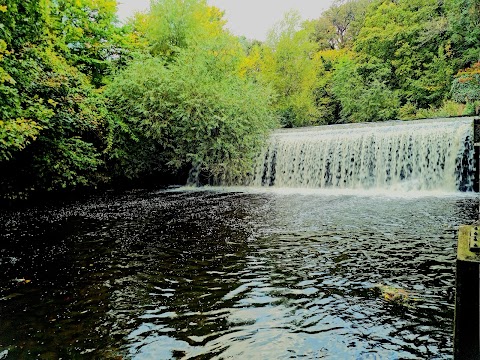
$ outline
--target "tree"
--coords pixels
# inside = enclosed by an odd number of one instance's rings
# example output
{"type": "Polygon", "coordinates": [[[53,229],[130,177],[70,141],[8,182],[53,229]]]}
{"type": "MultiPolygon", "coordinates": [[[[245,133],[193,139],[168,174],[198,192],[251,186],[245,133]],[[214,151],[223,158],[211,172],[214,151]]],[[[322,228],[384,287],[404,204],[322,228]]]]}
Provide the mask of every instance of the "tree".
{"type": "MultiPolygon", "coordinates": [[[[132,64],[127,70],[118,76],[109,88],[107,94],[112,104],[112,110],[135,135],[139,139],[145,138],[149,142],[153,141],[156,147],[151,147],[152,153],[159,152],[163,155],[157,158],[158,162],[147,167],[148,172],[166,166],[177,170],[185,166],[195,166],[216,179],[229,180],[249,170],[268,130],[275,126],[274,118],[269,109],[269,98],[267,89],[232,74],[225,73],[225,68],[217,64],[215,52],[201,52],[190,50],[184,50],[178,53],[175,63],[168,65],[162,60],[155,58],[132,64]]],[[[127,169],[128,174],[133,172],[127,169]]]]}
{"type": "Polygon", "coordinates": [[[451,91],[452,93],[452,97],[456,102],[467,104],[466,114],[471,115],[478,114],[480,107],[480,62],[477,62],[471,67],[462,70],[457,73],[453,82],[451,91]]]}
{"type": "Polygon", "coordinates": [[[448,27],[449,37],[452,44],[452,51],[455,58],[455,71],[472,65],[480,60],[480,2],[477,0],[446,0],[445,4],[448,21],[448,27]]]}
{"type": "Polygon", "coordinates": [[[318,80],[314,90],[315,102],[321,121],[327,124],[334,124],[342,121],[340,114],[341,107],[341,103],[336,96],[333,90],[335,72],[340,63],[342,63],[347,60],[353,58],[354,54],[346,50],[321,50],[315,54],[314,60],[318,73],[318,80]]]}
{"type": "Polygon", "coordinates": [[[4,16],[2,51],[4,56],[1,60],[2,76],[0,83],[0,138],[2,158],[0,160],[0,191],[8,196],[13,196],[26,190],[48,190],[68,188],[96,183],[99,177],[97,173],[102,163],[100,156],[102,122],[101,105],[86,76],[70,65],[62,55],[56,52],[55,42],[50,31],[52,25],[52,3],[48,1],[28,1],[20,2],[8,0],[6,6],[4,16]]]}
{"type": "Polygon", "coordinates": [[[274,106],[283,125],[288,127],[315,124],[319,116],[313,92],[317,79],[315,64],[312,60],[317,46],[309,39],[307,30],[301,28],[300,15],[296,12],[290,12],[270,31],[265,45],[262,50],[260,63],[256,64],[262,69],[258,73],[260,80],[273,86],[278,96],[274,106]]]}
{"type": "Polygon", "coordinates": [[[447,60],[451,55],[447,34],[447,24],[441,3],[436,0],[402,1],[383,0],[373,3],[366,15],[366,19],[355,44],[355,50],[371,58],[377,59],[390,67],[392,76],[386,84],[391,88],[398,88],[403,103],[408,102],[415,104],[419,107],[426,107],[439,104],[449,91],[452,72],[451,63],[447,60]]]}
{"type": "Polygon", "coordinates": [[[370,74],[369,78],[365,79],[365,77],[360,75],[362,69],[361,65],[357,65],[354,60],[346,58],[338,64],[333,79],[333,85],[332,90],[336,97],[341,102],[341,110],[340,114],[343,121],[348,122],[368,122],[389,120],[395,118],[399,107],[399,100],[396,92],[389,89],[385,82],[381,81],[381,68],[377,69],[377,73],[370,74]]]}
{"type": "Polygon", "coordinates": [[[117,6],[117,0],[64,0],[60,1],[51,1],[49,19],[50,40],[67,60],[71,64],[88,76],[90,80],[97,88],[105,84],[107,76],[111,74],[116,64],[124,62],[124,57],[130,58],[130,53],[133,49],[131,36],[132,32],[130,26],[119,27],[116,14],[117,6]]]}
{"type": "Polygon", "coordinates": [[[310,21],[309,26],[313,27],[311,34],[313,40],[319,44],[320,49],[324,50],[331,49],[341,49],[349,45],[353,44],[363,24],[365,17],[367,8],[371,0],[335,0],[331,6],[316,20],[310,21]]]}
{"type": "Polygon", "coordinates": [[[224,31],[223,27],[225,23],[223,19],[223,12],[215,7],[208,6],[206,0],[157,0],[152,2],[146,31],[149,42],[151,46],[151,54],[158,56],[163,56],[167,58],[173,56],[181,49],[187,48],[221,35],[224,31]]]}
{"type": "Polygon", "coordinates": [[[113,119],[110,129],[108,153],[117,172],[136,177],[166,168],[174,171],[188,167],[205,174],[213,181],[227,181],[243,175],[250,169],[268,130],[275,126],[275,118],[270,107],[272,96],[269,88],[242,75],[241,65],[244,61],[245,53],[239,40],[223,30],[223,21],[219,12],[202,1],[163,0],[153,4],[147,31],[151,55],[133,63],[117,75],[113,82],[107,87],[106,94],[113,119]],[[134,168],[129,160],[134,155],[134,168]]]}

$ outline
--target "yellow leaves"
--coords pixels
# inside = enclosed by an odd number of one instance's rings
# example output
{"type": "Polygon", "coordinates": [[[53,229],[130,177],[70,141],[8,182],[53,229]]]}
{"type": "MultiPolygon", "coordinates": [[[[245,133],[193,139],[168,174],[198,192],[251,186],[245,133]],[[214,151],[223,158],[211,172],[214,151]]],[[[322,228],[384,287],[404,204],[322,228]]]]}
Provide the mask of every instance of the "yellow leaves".
{"type": "Polygon", "coordinates": [[[4,14],[7,10],[7,6],[5,5],[0,5],[0,12],[4,12],[4,14]]]}
{"type": "Polygon", "coordinates": [[[413,301],[418,301],[418,298],[412,297],[417,295],[416,293],[410,292],[404,289],[386,285],[380,284],[376,286],[380,291],[382,296],[385,301],[395,303],[402,306],[411,307],[413,301]]]}
{"type": "Polygon", "coordinates": [[[193,14],[196,23],[199,27],[197,35],[202,38],[209,39],[215,38],[224,32],[223,26],[227,23],[223,18],[223,12],[219,9],[213,6],[208,6],[206,7],[198,7],[193,14]]]}
{"type": "Polygon", "coordinates": [[[239,67],[239,73],[241,77],[246,77],[250,73],[256,73],[260,71],[262,66],[262,60],[261,53],[259,47],[255,47],[251,50],[249,55],[242,58],[239,67]]]}
{"type": "Polygon", "coordinates": [[[7,82],[13,85],[16,83],[14,79],[1,67],[0,68],[0,84],[7,82]]]}
{"type": "Polygon", "coordinates": [[[480,61],[468,68],[462,69],[457,73],[456,77],[463,77],[466,79],[471,80],[471,76],[480,74],[480,61]]]}
{"type": "Polygon", "coordinates": [[[34,121],[22,118],[16,118],[18,119],[5,121],[0,120],[0,160],[9,160],[12,156],[13,151],[24,149],[31,141],[35,140],[42,127],[34,121]]]}
{"type": "Polygon", "coordinates": [[[450,58],[453,56],[453,52],[452,45],[450,41],[449,40],[445,46],[445,55],[450,58]]]}
{"type": "Polygon", "coordinates": [[[324,61],[337,62],[344,58],[350,58],[350,59],[354,57],[354,53],[351,51],[347,49],[343,48],[344,49],[334,49],[322,50],[315,53],[314,58],[315,61],[324,61]]]}
{"type": "Polygon", "coordinates": [[[48,99],[47,103],[53,106],[54,107],[56,107],[58,104],[58,102],[57,102],[52,99],[48,99]]]}

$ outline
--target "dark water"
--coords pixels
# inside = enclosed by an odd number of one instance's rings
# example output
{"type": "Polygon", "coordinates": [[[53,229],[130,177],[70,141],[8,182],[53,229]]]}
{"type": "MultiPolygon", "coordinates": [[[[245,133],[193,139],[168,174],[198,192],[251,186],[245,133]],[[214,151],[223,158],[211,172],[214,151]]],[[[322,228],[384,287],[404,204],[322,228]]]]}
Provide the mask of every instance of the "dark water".
{"type": "Polygon", "coordinates": [[[291,359],[452,359],[452,347],[456,234],[458,225],[478,219],[478,201],[472,196],[401,198],[352,196],[329,196],[316,194],[249,193],[218,191],[140,191],[121,195],[106,195],[81,202],[0,213],[0,359],[291,359]],[[409,294],[408,303],[386,301],[380,290],[384,284],[400,288],[409,294]]]}

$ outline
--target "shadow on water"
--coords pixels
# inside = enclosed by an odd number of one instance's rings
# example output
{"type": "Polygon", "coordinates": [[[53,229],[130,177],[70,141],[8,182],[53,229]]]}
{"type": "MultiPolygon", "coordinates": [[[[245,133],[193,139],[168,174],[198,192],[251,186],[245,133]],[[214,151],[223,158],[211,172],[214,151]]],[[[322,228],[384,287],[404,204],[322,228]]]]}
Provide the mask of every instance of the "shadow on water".
{"type": "Polygon", "coordinates": [[[440,359],[452,358],[454,265],[457,227],[478,217],[478,201],[472,197],[440,197],[401,199],[268,193],[261,194],[217,191],[140,191],[119,195],[110,195],[76,203],[0,212],[0,359],[35,358],[47,359],[68,358],[154,359],[183,358],[256,358],[269,359],[294,358],[365,359],[369,358],[440,359]],[[409,297],[408,302],[389,301],[383,289],[387,286],[402,289],[409,297]]]}

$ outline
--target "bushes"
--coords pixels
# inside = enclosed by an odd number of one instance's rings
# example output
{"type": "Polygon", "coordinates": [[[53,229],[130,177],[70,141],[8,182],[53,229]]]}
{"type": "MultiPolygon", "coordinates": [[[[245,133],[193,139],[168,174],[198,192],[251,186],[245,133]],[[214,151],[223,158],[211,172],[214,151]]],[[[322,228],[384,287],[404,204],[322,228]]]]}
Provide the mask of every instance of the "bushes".
{"type": "MultiPolygon", "coordinates": [[[[166,166],[173,170],[188,166],[198,166],[214,179],[232,179],[248,170],[268,130],[274,126],[274,118],[269,106],[270,99],[269,90],[237,76],[222,69],[222,61],[214,51],[205,48],[201,50],[184,50],[178,56],[175,62],[167,65],[164,61],[158,58],[152,58],[132,64],[128,69],[118,75],[106,92],[111,110],[120,122],[115,123],[112,133],[112,154],[139,152],[149,153],[140,167],[142,173],[149,173],[166,166]],[[151,145],[144,150],[145,141],[151,145]],[[157,161],[151,162],[152,156],[157,161]]],[[[122,172],[133,176],[141,175],[124,163],[122,172]]],[[[117,168],[121,166],[117,160],[117,168]]]]}

